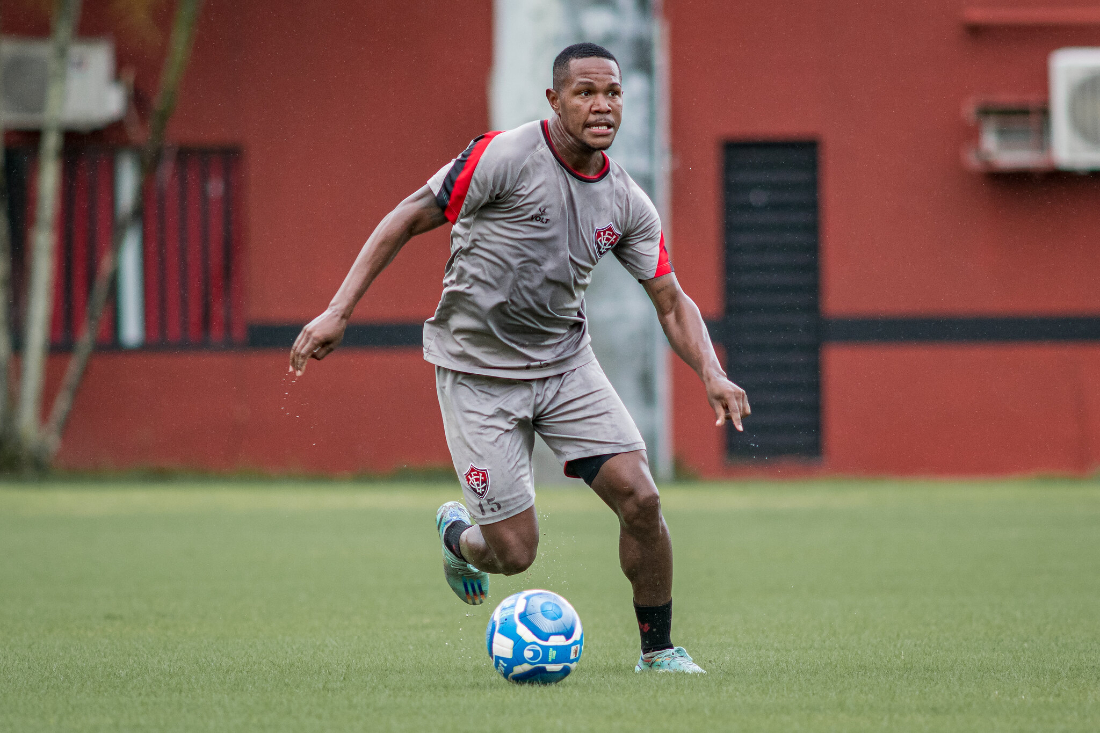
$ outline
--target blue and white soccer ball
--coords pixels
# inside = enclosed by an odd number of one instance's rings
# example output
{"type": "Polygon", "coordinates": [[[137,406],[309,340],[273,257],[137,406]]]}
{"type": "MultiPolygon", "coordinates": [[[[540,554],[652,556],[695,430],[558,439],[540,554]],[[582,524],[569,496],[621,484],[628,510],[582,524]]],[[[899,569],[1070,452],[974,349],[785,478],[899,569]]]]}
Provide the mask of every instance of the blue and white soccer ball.
{"type": "Polygon", "coordinates": [[[536,589],[519,592],[503,600],[493,613],[486,631],[487,648],[495,668],[505,679],[519,683],[549,684],[559,682],[574,670],[583,650],[583,630],[579,617],[573,608],[564,598],[550,591],[536,589]]]}

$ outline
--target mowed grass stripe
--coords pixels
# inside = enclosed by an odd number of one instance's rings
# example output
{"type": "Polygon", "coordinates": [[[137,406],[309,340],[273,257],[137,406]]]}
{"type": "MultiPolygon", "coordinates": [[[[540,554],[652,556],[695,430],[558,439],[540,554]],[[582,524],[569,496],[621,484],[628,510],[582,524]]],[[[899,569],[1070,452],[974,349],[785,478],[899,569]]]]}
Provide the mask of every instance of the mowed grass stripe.
{"type": "Polygon", "coordinates": [[[539,560],[526,575],[494,580],[488,605],[468,608],[443,583],[433,522],[435,506],[457,493],[449,485],[356,485],[319,482],[144,484],[61,483],[0,490],[0,730],[639,730],[1097,730],[1100,722],[1100,486],[1093,481],[1036,480],[1004,482],[821,482],[670,486],[662,493],[677,555],[674,638],[710,671],[704,679],[637,678],[632,672],[638,645],[628,586],[617,567],[615,518],[588,491],[540,491],[542,534],[539,560]],[[534,689],[509,686],[493,672],[484,648],[484,627],[493,606],[511,591],[546,586],[568,597],[584,620],[587,646],[577,674],[554,688],[534,689]]]}

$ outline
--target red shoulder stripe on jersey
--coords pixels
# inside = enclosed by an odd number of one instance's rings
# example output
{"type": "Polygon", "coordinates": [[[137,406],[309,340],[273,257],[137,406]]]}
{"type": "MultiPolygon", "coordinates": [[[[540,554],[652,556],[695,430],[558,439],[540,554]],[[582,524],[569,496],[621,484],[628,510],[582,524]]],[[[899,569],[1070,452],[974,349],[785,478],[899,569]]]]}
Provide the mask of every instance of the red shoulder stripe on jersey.
{"type": "Polygon", "coordinates": [[[476,138],[456,161],[448,175],[443,188],[437,196],[437,201],[444,209],[445,217],[452,223],[456,222],[465,200],[473,174],[483,153],[491,141],[501,131],[492,131],[476,138]],[[453,186],[446,185],[453,181],[453,186]]]}
{"type": "Polygon", "coordinates": [[[449,204],[456,179],[464,167],[469,156],[475,146],[485,135],[480,135],[472,140],[466,148],[456,158],[452,163],[436,195],[436,201],[438,206],[445,211],[449,204]]]}
{"type": "Polygon", "coordinates": [[[663,231],[662,231],[659,242],[659,254],[657,266],[654,276],[654,278],[662,276],[673,272],[669,256],[666,249],[664,240],[663,231]]]}

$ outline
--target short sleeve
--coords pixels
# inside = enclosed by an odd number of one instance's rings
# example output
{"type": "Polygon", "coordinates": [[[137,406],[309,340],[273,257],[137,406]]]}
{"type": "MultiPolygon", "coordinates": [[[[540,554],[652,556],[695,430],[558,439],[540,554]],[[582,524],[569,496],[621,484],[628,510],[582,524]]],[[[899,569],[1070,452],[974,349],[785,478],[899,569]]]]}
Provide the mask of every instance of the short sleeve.
{"type": "Polygon", "coordinates": [[[428,184],[445,216],[452,223],[456,222],[465,207],[468,214],[475,211],[498,195],[502,182],[494,169],[498,167],[486,153],[490,143],[500,132],[489,132],[474,139],[460,155],[442,168],[428,180],[428,184]]]}
{"type": "Polygon", "coordinates": [[[630,212],[624,236],[612,251],[625,268],[640,282],[671,273],[673,269],[665,245],[660,219],[654,206],[648,197],[635,183],[631,182],[630,212]]]}

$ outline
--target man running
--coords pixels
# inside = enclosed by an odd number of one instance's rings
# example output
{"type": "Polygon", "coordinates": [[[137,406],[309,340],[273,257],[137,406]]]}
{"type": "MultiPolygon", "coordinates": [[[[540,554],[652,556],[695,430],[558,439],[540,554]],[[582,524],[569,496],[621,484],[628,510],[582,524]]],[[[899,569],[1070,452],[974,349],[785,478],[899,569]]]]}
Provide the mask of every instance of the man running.
{"type": "Polygon", "coordinates": [[[611,52],[586,42],[563,49],[553,64],[553,87],[545,92],[553,113],[547,120],[481,136],[384,218],[367,241],[328,308],[304,328],[291,348],[290,367],[301,375],[309,358],[324,359],[340,342],[354,308],[372,282],[411,237],[451,222],[451,250],[438,309],[424,327],[424,358],[436,366],[436,386],[449,448],[466,503],[448,502],[436,512],[446,580],[461,600],[476,606],[486,599],[489,573],[511,575],[525,571],[535,559],[539,539],[532,468],[533,440],[537,432],[561,461],[567,475],[583,479],[620,519],[620,566],[630,582],[641,638],[641,655],[634,671],[704,672],[671,638],[673,557],[670,539],[639,431],[598,364],[590,346],[583,297],[597,261],[609,251],[643,284],[673,350],[700,376],[720,427],[728,417],[739,431],[750,410],[745,392],[728,380],[716,356],[697,306],[681,289],[668,259],[656,207],[623,169],[604,154],[614,140],[622,115],[621,71],[611,52]]]}

